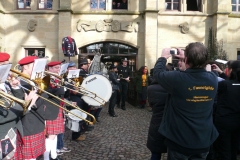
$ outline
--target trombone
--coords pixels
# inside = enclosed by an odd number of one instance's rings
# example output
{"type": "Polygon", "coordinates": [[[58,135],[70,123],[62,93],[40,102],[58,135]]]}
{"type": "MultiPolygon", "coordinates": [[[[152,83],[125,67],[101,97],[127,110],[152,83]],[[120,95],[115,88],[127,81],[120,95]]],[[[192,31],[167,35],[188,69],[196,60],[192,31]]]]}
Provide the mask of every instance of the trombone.
{"type": "MultiPolygon", "coordinates": [[[[42,85],[40,84],[42,84],[42,80],[40,79],[30,80],[29,76],[26,75],[22,73],[15,70],[10,69],[10,71],[20,76],[19,78],[27,83],[33,87],[34,87],[40,91],[45,93],[55,98],[60,101],[62,101],[66,104],[90,116],[93,120],[92,122],[77,115],[68,110],[61,106],[51,101],[50,100],[39,95],[38,96],[43,99],[52,104],[62,109],[68,113],[69,113],[80,119],[81,119],[90,124],[94,124],[96,121],[95,117],[91,114],[82,110],[78,107],[74,105],[67,101],[65,101],[58,97],[48,92],[41,88],[39,88],[43,86],[45,87],[46,85],[46,83],[42,85]],[[29,80],[32,81],[38,85],[38,86],[35,86],[30,83],[29,80]],[[38,87],[39,85],[40,87],[38,87]]],[[[22,86],[19,86],[22,88],[26,90],[31,91],[27,89],[22,86]]]]}
{"type": "Polygon", "coordinates": [[[44,73],[48,75],[53,76],[60,80],[61,84],[57,84],[54,82],[50,82],[56,85],[59,85],[69,90],[72,91],[82,94],[85,96],[89,97],[96,101],[103,106],[107,103],[106,102],[103,98],[99,97],[96,93],[92,92],[81,86],[79,82],[81,81],[80,77],[76,78],[73,78],[74,80],[69,79],[70,82],[75,82],[77,85],[76,86],[68,82],[64,81],[63,77],[58,75],[57,74],[46,71],[44,73]],[[79,88],[78,89],[78,91],[75,90],[67,87],[66,86],[62,86],[64,84],[69,85],[75,87],[79,88]],[[102,100],[101,101],[101,102],[96,99],[96,97],[102,100]]]}
{"type": "Polygon", "coordinates": [[[6,99],[10,102],[9,106],[5,106],[5,105],[4,101],[0,101],[0,105],[4,108],[7,109],[11,108],[11,105],[12,107],[14,101],[20,104],[23,108],[23,110],[24,114],[27,110],[31,102],[32,101],[28,101],[22,100],[11,95],[7,93],[4,93],[6,92],[0,90],[0,93],[2,97],[6,99]]]}

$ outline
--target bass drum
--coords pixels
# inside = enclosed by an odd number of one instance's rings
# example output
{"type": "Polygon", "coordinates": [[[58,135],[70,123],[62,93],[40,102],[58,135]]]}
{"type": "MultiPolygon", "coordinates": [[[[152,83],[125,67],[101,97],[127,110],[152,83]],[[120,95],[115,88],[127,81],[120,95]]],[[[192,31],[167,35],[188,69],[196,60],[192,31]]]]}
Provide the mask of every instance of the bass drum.
{"type": "Polygon", "coordinates": [[[96,75],[91,75],[85,78],[82,83],[81,87],[82,87],[87,90],[86,91],[82,90],[83,92],[87,92],[88,93],[88,91],[92,92],[93,94],[90,93],[89,96],[83,95],[82,98],[88,105],[95,106],[99,106],[103,105],[100,103],[105,101],[105,102],[109,101],[110,98],[112,94],[112,87],[110,81],[105,77],[104,76],[95,74],[96,75]],[[96,97],[94,96],[95,93],[97,95],[96,97]]]}

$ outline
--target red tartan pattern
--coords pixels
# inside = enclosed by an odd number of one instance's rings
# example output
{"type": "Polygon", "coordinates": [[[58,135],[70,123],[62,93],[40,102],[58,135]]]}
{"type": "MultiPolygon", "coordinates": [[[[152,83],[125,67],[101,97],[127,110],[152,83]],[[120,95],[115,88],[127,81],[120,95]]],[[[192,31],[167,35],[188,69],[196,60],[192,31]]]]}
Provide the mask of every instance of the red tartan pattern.
{"type": "Polygon", "coordinates": [[[64,133],[64,124],[63,111],[60,107],[59,110],[58,117],[54,120],[46,120],[46,133],[49,135],[56,135],[62,133],[64,133]]]}
{"type": "Polygon", "coordinates": [[[14,160],[32,159],[34,159],[41,155],[45,152],[45,136],[44,132],[40,132],[42,133],[34,134],[36,135],[25,136],[21,138],[18,138],[17,143],[17,148],[14,156],[14,160]]]}

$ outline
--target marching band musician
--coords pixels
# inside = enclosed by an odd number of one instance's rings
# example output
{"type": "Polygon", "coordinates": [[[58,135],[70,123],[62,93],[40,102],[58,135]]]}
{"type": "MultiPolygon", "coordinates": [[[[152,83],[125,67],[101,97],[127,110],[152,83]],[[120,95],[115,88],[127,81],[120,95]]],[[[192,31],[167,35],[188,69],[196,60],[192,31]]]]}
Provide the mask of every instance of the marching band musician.
{"type": "MultiPolygon", "coordinates": [[[[46,123],[46,132],[48,136],[46,139],[46,150],[44,154],[44,160],[48,160],[50,151],[51,151],[51,158],[54,159],[60,159],[57,155],[57,135],[63,133],[64,133],[64,122],[63,111],[60,107],[56,113],[58,113],[57,118],[54,120],[47,120],[46,123]]],[[[50,82],[50,85],[46,91],[62,99],[64,98],[64,93],[65,95],[64,88],[58,86],[59,80],[54,78],[51,80],[53,83],[50,82]]],[[[61,68],[61,62],[59,61],[53,61],[47,64],[48,70],[48,71],[52,73],[58,74],[61,68]]],[[[61,101],[61,102],[55,98],[50,96],[50,99],[54,100],[54,101],[62,106],[63,106],[64,103],[61,101]]]]}
{"type": "MultiPolygon", "coordinates": [[[[45,152],[45,136],[44,132],[45,124],[45,117],[46,111],[49,106],[43,99],[38,98],[38,95],[36,94],[36,90],[33,90],[29,92],[27,89],[31,90],[32,86],[26,82],[21,80],[20,81],[19,85],[23,88],[19,88],[13,89],[13,94],[19,96],[18,98],[24,99],[27,100],[31,100],[31,102],[30,106],[24,116],[22,117],[23,131],[24,137],[23,135],[22,139],[18,139],[17,144],[18,142],[17,147],[18,151],[15,155],[15,159],[19,160],[28,159],[34,160],[45,152]],[[22,94],[19,93],[22,92],[22,94]]],[[[22,73],[28,76],[31,76],[34,62],[34,60],[38,58],[35,56],[29,56],[22,59],[18,62],[22,69],[22,73]]]]}
{"type": "Polygon", "coordinates": [[[122,61],[122,65],[121,65],[117,68],[118,72],[118,75],[122,75],[122,79],[121,77],[119,85],[120,91],[120,96],[118,100],[117,101],[117,107],[119,108],[121,107],[122,110],[126,110],[125,103],[127,97],[128,85],[129,80],[130,76],[130,70],[128,66],[127,67],[128,62],[127,58],[124,58],[122,61]],[[121,102],[121,106],[120,107],[120,102],[121,102]]]}
{"type": "MultiPolygon", "coordinates": [[[[5,109],[0,106],[0,139],[3,145],[1,146],[0,151],[0,159],[11,159],[14,157],[14,153],[16,150],[16,141],[19,137],[20,139],[20,134],[23,135],[23,131],[22,124],[20,118],[23,114],[23,108],[17,103],[15,103],[9,110],[5,109]],[[16,135],[11,137],[9,134],[11,134],[16,135]]],[[[9,62],[10,55],[7,53],[1,53],[0,51],[0,66],[6,64],[10,63],[9,62]]],[[[0,90],[11,95],[12,95],[11,86],[10,87],[8,83],[0,83],[0,90]]],[[[0,97],[0,101],[4,99],[5,98],[0,97]]],[[[10,104],[7,104],[7,100],[5,104],[8,106],[10,104]]]]}
{"type": "MultiPolygon", "coordinates": [[[[82,109],[83,109],[86,104],[81,98],[82,95],[80,93],[69,90],[68,89],[65,93],[65,98],[68,98],[71,102],[76,103],[76,105],[82,109]]],[[[81,123],[80,131],[78,132],[76,132],[72,131],[72,140],[74,140],[81,141],[86,139],[86,134],[85,136],[84,131],[87,127],[85,122],[80,121],[81,123]]],[[[76,65],[74,62],[70,62],[67,69],[69,70],[67,71],[72,70],[78,69],[76,67],[76,65]]],[[[74,89],[73,84],[73,82],[68,82],[72,84],[73,85],[68,85],[65,87],[72,89],[74,89]]],[[[75,88],[77,92],[78,89],[79,88],[75,88]]],[[[68,79],[65,80],[68,81],[68,79]]]]}
{"type": "MultiPolygon", "coordinates": [[[[89,63],[87,59],[85,58],[81,60],[80,63],[80,69],[79,76],[86,77],[88,73],[89,63]]],[[[91,109],[91,108],[92,107],[83,101],[83,110],[89,113],[90,113],[91,109]]],[[[92,125],[88,125],[87,127],[87,131],[92,131],[94,128],[94,126],[92,125]]]]}

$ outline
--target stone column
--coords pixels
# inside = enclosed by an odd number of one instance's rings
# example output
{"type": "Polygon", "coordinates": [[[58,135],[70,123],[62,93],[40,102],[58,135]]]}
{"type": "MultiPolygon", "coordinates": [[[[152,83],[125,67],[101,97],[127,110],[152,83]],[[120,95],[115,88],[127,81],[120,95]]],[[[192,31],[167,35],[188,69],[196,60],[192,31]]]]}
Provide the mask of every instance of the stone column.
{"type": "Polygon", "coordinates": [[[58,60],[60,61],[64,59],[66,59],[67,61],[69,60],[65,58],[62,51],[62,38],[67,36],[71,36],[72,30],[72,16],[71,11],[72,13],[71,6],[71,1],[73,0],[67,0],[69,1],[64,0],[60,0],[60,9],[58,10],[59,12],[59,20],[58,25],[59,29],[58,38],[59,50],[58,54],[59,54],[58,60]]]}
{"type": "MultiPolygon", "coordinates": [[[[157,34],[158,26],[157,21],[158,17],[157,2],[156,0],[148,0],[146,1],[145,20],[145,47],[144,45],[145,51],[145,57],[142,58],[145,59],[145,63],[144,63],[149,69],[154,67],[154,65],[158,56],[157,50],[158,46],[157,41],[158,36],[157,34]]],[[[140,54],[139,56],[141,56],[140,54]]]]}
{"type": "Polygon", "coordinates": [[[215,0],[213,6],[214,10],[213,23],[213,28],[216,33],[216,37],[218,41],[222,39],[223,40],[224,48],[225,49],[226,49],[226,45],[228,36],[227,37],[228,29],[228,16],[231,12],[231,1],[227,0],[215,0]]]}

